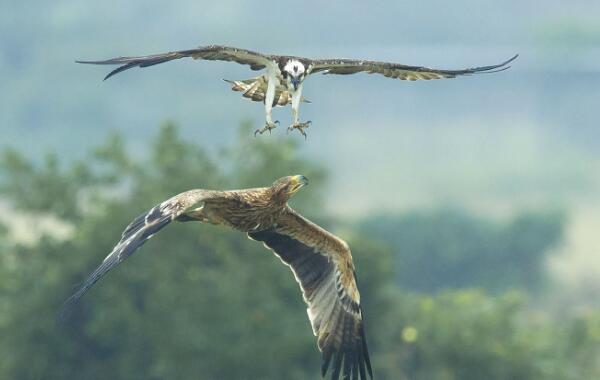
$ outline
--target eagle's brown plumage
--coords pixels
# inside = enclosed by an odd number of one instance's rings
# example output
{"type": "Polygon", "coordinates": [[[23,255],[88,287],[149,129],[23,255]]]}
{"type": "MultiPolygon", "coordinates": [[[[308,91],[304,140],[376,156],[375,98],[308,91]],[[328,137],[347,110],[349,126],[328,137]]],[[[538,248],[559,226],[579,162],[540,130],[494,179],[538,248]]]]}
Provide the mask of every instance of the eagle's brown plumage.
{"type": "Polygon", "coordinates": [[[172,221],[197,221],[228,226],[234,229],[247,233],[249,238],[261,242],[291,268],[303,294],[312,328],[323,356],[322,373],[323,377],[331,366],[332,379],[338,379],[341,373],[345,379],[367,379],[367,373],[372,379],[372,371],[366,342],[359,294],[356,283],[354,267],[349,247],[344,241],[296,213],[287,203],[290,197],[309,182],[305,177],[300,175],[280,178],[269,187],[227,191],[195,189],[179,194],[155,206],[132,221],[126,228],[119,242],[99,266],[67,302],[61,314],[61,318],[65,317],[75,302],[80,298],[106,273],[130,256],[152,236],[172,221]]]}

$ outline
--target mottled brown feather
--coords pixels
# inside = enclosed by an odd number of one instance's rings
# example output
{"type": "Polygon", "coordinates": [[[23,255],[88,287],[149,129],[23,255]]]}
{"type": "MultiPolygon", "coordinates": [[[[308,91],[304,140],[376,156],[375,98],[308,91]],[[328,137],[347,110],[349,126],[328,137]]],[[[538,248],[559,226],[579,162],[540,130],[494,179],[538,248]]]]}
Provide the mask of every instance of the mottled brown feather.
{"type": "Polygon", "coordinates": [[[307,311],[319,348],[323,353],[322,372],[324,376],[331,365],[332,379],[338,379],[341,373],[345,379],[355,378],[366,379],[365,368],[372,378],[372,372],[365,338],[359,294],[356,283],[350,249],[344,241],[296,213],[288,206],[271,229],[248,233],[250,238],[263,242],[266,247],[270,249],[286,264],[291,268],[301,288],[304,299],[308,306],[307,311]],[[337,358],[331,363],[332,356],[337,358]]]}
{"type": "Polygon", "coordinates": [[[319,348],[323,353],[323,375],[331,367],[332,379],[337,380],[341,373],[346,378],[366,380],[372,373],[365,337],[360,301],[350,249],[344,241],[298,214],[287,205],[288,199],[301,187],[308,183],[304,176],[291,176],[279,179],[270,187],[223,191],[197,189],[184,192],[158,204],[132,221],[125,229],[120,240],[111,252],[66,303],[60,316],[63,320],[77,301],[98,281],[108,272],[129,257],[149,239],[172,221],[197,221],[228,226],[234,229],[248,233],[248,237],[262,242],[286,264],[290,266],[301,288],[304,300],[308,305],[308,314],[319,348]]]}

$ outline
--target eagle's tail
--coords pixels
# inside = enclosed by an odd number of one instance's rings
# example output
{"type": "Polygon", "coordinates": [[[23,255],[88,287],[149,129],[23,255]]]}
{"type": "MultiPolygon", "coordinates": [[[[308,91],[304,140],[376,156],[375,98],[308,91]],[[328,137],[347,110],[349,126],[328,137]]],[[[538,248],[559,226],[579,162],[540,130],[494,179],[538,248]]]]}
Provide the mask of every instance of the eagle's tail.
{"type": "MultiPolygon", "coordinates": [[[[227,83],[231,84],[231,89],[234,91],[242,92],[242,96],[253,101],[264,102],[267,88],[267,79],[264,75],[244,80],[230,80],[224,79],[227,83]]],[[[291,94],[283,85],[278,85],[275,91],[275,96],[273,104],[274,107],[279,106],[285,106],[291,103],[291,94]]],[[[311,102],[303,97],[302,97],[300,102],[309,103],[311,102]]]]}

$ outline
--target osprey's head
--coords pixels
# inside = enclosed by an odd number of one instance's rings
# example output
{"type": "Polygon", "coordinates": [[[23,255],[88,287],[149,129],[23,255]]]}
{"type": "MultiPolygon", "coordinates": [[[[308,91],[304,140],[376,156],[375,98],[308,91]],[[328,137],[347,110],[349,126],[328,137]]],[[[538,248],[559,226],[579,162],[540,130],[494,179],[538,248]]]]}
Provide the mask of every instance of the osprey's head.
{"type": "Polygon", "coordinates": [[[306,73],[306,69],[303,63],[295,59],[290,59],[285,65],[283,69],[283,73],[287,81],[289,87],[293,86],[294,90],[297,90],[298,86],[301,84],[305,77],[306,73]]]}
{"type": "Polygon", "coordinates": [[[285,202],[293,196],[298,191],[309,183],[308,179],[302,175],[296,175],[292,176],[288,176],[280,178],[273,183],[271,187],[273,194],[274,198],[278,199],[285,202]]]}

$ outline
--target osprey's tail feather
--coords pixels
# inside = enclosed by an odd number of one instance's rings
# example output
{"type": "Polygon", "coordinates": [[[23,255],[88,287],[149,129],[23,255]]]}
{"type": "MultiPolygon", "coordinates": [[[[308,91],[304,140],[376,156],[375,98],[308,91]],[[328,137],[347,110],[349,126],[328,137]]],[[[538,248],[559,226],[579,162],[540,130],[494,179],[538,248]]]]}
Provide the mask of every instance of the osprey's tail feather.
{"type": "MultiPolygon", "coordinates": [[[[253,101],[264,102],[267,88],[267,79],[264,75],[244,80],[229,80],[225,79],[223,80],[231,85],[231,89],[234,91],[242,92],[242,96],[253,101]]],[[[275,97],[273,102],[273,106],[285,106],[291,103],[292,95],[283,85],[277,85],[275,92],[275,97]]],[[[303,97],[302,97],[300,102],[309,103],[311,102],[303,97]]]]}

